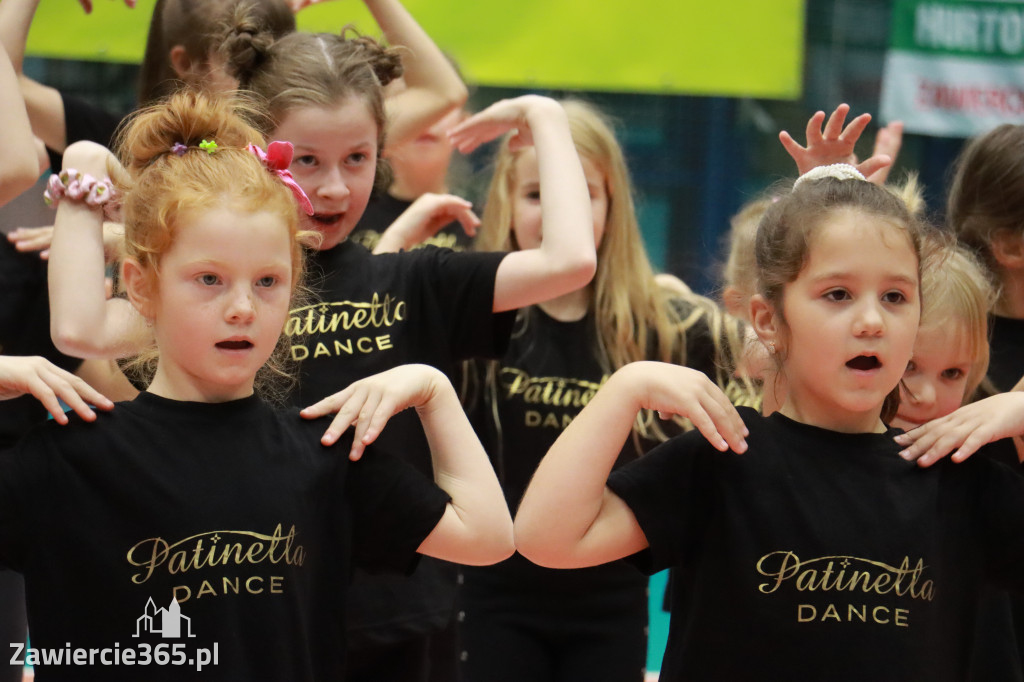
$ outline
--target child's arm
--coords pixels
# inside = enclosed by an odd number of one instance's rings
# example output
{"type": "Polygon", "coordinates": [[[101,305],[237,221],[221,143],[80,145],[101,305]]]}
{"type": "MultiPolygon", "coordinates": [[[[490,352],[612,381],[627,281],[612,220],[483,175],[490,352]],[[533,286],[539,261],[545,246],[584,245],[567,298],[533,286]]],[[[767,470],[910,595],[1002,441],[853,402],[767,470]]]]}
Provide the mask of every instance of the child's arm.
{"type": "Polygon", "coordinates": [[[892,164],[894,157],[882,152],[891,150],[890,138],[884,138],[887,143],[871,157],[859,164],[853,151],[856,144],[872,117],[866,113],[857,117],[844,128],[845,119],[850,105],[840,104],[830,117],[822,131],[822,124],[825,120],[825,113],[819,110],[809,119],[806,130],[807,147],[800,146],[785,130],[779,133],[780,142],[796,163],[800,176],[816,167],[839,163],[852,163],[864,176],[881,185],[888,174],[878,175],[892,164]]]}
{"type": "Polygon", "coordinates": [[[332,445],[351,423],[356,425],[350,458],[355,460],[362,456],[364,448],[378,436],[391,416],[408,407],[415,407],[423,426],[431,452],[435,483],[451,497],[442,519],[417,549],[422,554],[467,565],[488,565],[502,560],[513,554],[512,523],[499,482],[483,448],[475,434],[447,377],[437,369],[424,365],[403,365],[356,382],[344,390],[301,411],[305,418],[315,418],[337,411],[337,415],[321,441],[326,445],[332,445]]]}
{"type": "Polygon", "coordinates": [[[29,394],[37,398],[58,423],[66,424],[68,419],[58,401],[62,400],[85,420],[92,421],[97,418],[89,404],[108,411],[114,407],[113,403],[80,378],[54,365],[46,359],[36,356],[0,356],[0,400],[6,400],[29,394]]]}
{"type": "Polygon", "coordinates": [[[388,123],[387,130],[388,144],[396,146],[416,137],[451,111],[464,105],[468,97],[468,92],[457,71],[433,41],[398,0],[363,0],[390,45],[406,48],[402,54],[404,89],[385,100],[388,123]]]}
{"type": "Polygon", "coordinates": [[[719,388],[702,373],[694,369],[654,362],[637,362],[619,369],[564,431],[541,462],[520,504],[514,524],[517,551],[538,565],[556,568],[592,566],[627,556],[648,547],[648,542],[631,509],[606,486],[607,477],[629,434],[638,411],[645,408],[687,417],[716,449],[744,452],[746,428],[737,412],[719,388]]]}
{"type": "MultiPolygon", "coordinates": [[[[0,39],[10,58],[26,108],[32,131],[51,149],[62,151],[66,145],[66,133],[63,103],[60,93],[55,89],[32,80],[22,74],[22,65],[28,33],[40,0],[3,0],[0,4],[0,39]]],[[[3,93],[15,92],[4,88],[3,93]]]]}
{"type": "MultiPolygon", "coordinates": [[[[51,312],[51,334],[57,348],[66,354],[78,357],[122,357],[137,353],[150,343],[151,333],[144,321],[126,299],[106,297],[103,233],[104,212],[102,207],[91,207],[83,202],[64,199],[58,205],[52,243],[50,248],[48,281],[51,312]]],[[[102,178],[108,176],[108,163],[116,163],[111,153],[99,144],[88,142],[77,142],[68,147],[64,155],[64,166],[102,178]]]]}
{"type": "MultiPolygon", "coordinates": [[[[66,135],[65,114],[63,100],[58,90],[30,79],[23,74],[22,66],[29,30],[40,0],[3,0],[0,4],[0,42],[7,51],[14,69],[34,134],[42,140],[46,146],[58,152],[63,151],[66,145],[66,135]]],[[[87,14],[91,11],[91,1],[79,0],[87,14]]],[[[134,7],[135,0],[124,0],[128,7],[134,7]]],[[[1,91],[7,96],[14,91],[5,87],[1,91]]]]}
{"type": "Polygon", "coordinates": [[[589,191],[573,141],[564,109],[553,100],[534,94],[498,102],[461,123],[450,132],[451,139],[460,152],[468,153],[478,146],[511,130],[515,131],[510,142],[513,149],[532,144],[538,157],[543,237],[540,247],[510,253],[500,263],[496,275],[493,311],[498,312],[515,309],[545,301],[586,286],[593,277],[596,267],[593,219],[589,191]]]}
{"type": "Polygon", "coordinates": [[[24,103],[19,93],[17,79],[6,51],[0,47],[0,92],[5,93],[5,103],[0,109],[0,149],[3,149],[4,160],[0,165],[0,204],[1,206],[31,187],[39,176],[39,163],[30,124],[24,103]]]}
{"type": "MultiPolygon", "coordinates": [[[[983,445],[1000,439],[1024,435],[1024,392],[1016,390],[996,395],[961,407],[946,416],[931,421],[911,431],[895,437],[896,442],[906,448],[900,453],[905,459],[914,460],[922,467],[929,466],[951,452],[953,461],[960,462],[968,458],[983,445]]],[[[1015,442],[1020,456],[1020,442],[1015,437],[1015,442]]]]}
{"type": "Polygon", "coordinates": [[[480,221],[473,211],[471,202],[455,195],[427,193],[416,199],[381,235],[380,240],[373,251],[375,254],[395,252],[408,249],[435,235],[439,230],[457,219],[469,237],[474,237],[480,221]]]}

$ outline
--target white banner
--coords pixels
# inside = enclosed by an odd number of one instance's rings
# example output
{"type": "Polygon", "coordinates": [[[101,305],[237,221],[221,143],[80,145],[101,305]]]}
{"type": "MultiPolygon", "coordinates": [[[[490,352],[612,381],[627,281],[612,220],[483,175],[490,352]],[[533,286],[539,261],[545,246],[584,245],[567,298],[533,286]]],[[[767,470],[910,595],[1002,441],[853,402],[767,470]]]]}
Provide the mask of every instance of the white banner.
{"type": "Polygon", "coordinates": [[[892,46],[887,56],[883,78],[880,112],[883,121],[902,120],[908,132],[947,137],[967,137],[982,133],[1001,123],[1024,123],[1024,2],[970,2],[897,0],[893,12],[892,46]]]}

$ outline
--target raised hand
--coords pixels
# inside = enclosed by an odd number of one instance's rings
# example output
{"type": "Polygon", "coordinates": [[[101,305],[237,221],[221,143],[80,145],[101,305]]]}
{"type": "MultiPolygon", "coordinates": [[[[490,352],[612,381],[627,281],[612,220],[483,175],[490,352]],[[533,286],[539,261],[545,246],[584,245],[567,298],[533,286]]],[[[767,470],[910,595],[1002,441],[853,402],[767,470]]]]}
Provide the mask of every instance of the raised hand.
{"type": "Polygon", "coordinates": [[[854,153],[854,147],[871,118],[870,114],[862,114],[846,124],[846,117],[849,112],[849,105],[841,103],[830,116],[823,130],[822,125],[825,121],[825,112],[817,111],[809,120],[806,129],[806,147],[802,146],[785,131],[781,131],[779,135],[780,142],[796,163],[799,175],[802,175],[815,167],[841,163],[848,163],[855,166],[864,176],[870,178],[879,171],[891,165],[893,158],[881,152],[860,163],[854,153]]]}
{"type": "Polygon", "coordinates": [[[892,165],[895,161],[902,146],[903,132],[904,125],[902,121],[894,121],[879,129],[876,135],[873,153],[873,157],[888,156],[892,162],[873,173],[866,176],[868,180],[877,185],[884,185],[888,178],[892,165]]]}
{"type": "Polygon", "coordinates": [[[355,382],[345,389],[303,409],[300,414],[305,418],[314,419],[333,413],[337,414],[320,441],[325,445],[333,445],[351,424],[356,426],[349,458],[354,461],[360,458],[366,446],[376,439],[392,416],[409,407],[422,408],[444,387],[451,389],[450,384],[444,374],[435,368],[425,365],[411,364],[399,366],[355,382]]]}
{"type": "Polygon", "coordinates": [[[448,134],[452,143],[460,152],[465,154],[509,131],[515,131],[510,141],[510,147],[513,151],[519,148],[533,144],[530,119],[535,116],[541,116],[558,112],[564,117],[564,112],[559,104],[552,99],[536,95],[527,95],[499,101],[472,116],[450,130],[448,134]]]}
{"type": "Polygon", "coordinates": [[[481,221],[472,210],[472,203],[456,195],[426,193],[415,200],[382,235],[374,253],[385,253],[410,248],[433,236],[442,228],[455,221],[459,222],[468,236],[474,237],[481,221]]]}
{"type": "Polygon", "coordinates": [[[54,365],[46,359],[36,356],[0,356],[0,401],[30,394],[37,398],[59,424],[68,424],[68,418],[59,404],[61,399],[86,421],[96,420],[96,415],[90,407],[90,403],[101,410],[111,410],[114,406],[112,402],[75,375],[54,365]]]}

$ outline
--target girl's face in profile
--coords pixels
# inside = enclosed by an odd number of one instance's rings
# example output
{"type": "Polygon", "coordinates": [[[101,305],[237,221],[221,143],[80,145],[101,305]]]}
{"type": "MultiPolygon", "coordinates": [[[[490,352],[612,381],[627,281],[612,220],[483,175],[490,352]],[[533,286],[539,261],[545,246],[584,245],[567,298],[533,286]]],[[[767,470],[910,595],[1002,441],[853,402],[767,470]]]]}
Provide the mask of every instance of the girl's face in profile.
{"type": "Polygon", "coordinates": [[[906,370],[901,387],[901,401],[892,425],[909,431],[933,419],[945,416],[960,407],[965,397],[968,375],[972,366],[972,353],[961,325],[950,321],[943,324],[930,325],[919,329],[914,347],[913,357],[906,370]]]}
{"type": "Polygon", "coordinates": [[[916,253],[906,233],[884,219],[852,210],[837,210],[811,236],[806,263],[795,280],[786,286],[782,297],[781,354],[788,393],[781,413],[799,421],[839,431],[860,432],[883,430],[879,417],[885,396],[897,385],[911,359],[920,316],[918,262],[916,253]]]}
{"type": "Polygon", "coordinates": [[[288,111],[272,134],[272,139],[291,142],[295,148],[290,170],[313,204],[314,214],[310,217],[300,211],[301,229],[318,232],[323,238],[318,247],[323,250],[332,248],[347,238],[362,216],[373,188],[378,154],[378,129],[375,121],[364,101],[356,97],[350,97],[335,105],[298,107],[288,111]]]}

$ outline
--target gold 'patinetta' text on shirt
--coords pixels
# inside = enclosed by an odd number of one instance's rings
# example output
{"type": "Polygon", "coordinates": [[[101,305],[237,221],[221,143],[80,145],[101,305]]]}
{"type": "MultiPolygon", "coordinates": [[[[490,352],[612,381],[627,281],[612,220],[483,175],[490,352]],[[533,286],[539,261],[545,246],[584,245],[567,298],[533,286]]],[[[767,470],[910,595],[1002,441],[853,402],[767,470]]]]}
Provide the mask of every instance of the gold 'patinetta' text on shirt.
{"type": "Polygon", "coordinates": [[[393,348],[389,329],[406,319],[407,303],[388,294],[374,293],[369,301],[353,301],[323,302],[291,310],[285,326],[285,333],[292,339],[291,352],[293,360],[301,361],[311,357],[315,358],[375,353],[393,348]]]}
{"type": "Polygon", "coordinates": [[[932,602],[935,592],[934,582],[925,576],[926,566],[920,557],[914,564],[906,555],[898,566],[861,557],[836,555],[802,559],[793,551],[775,551],[762,556],[756,563],[756,572],[768,580],[757,585],[760,592],[769,595],[792,589],[809,597],[797,604],[795,617],[798,623],[827,622],[856,622],[909,627],[913,600],[932,602]],[[812,595],[827,595],[828,603],[807,603],[812,595]],[[908,600],[905,607],[891,606],[892,596],[908,600]],[[872,597],[889,597],[883,605],[872,597]]]}
{"type": "Polygon", "coordinates": [[[192,598],[246,594],[254,595],[281,594],[285,588],[285,576],[265,574],[275,566],[302,566],[306,557],[305,549],[297,540],[297,534],[294,524],[285,532],[279,523],[271,534],[242,530],[220,530],[208,531],[177,540],[154,537],[141,540],[128,550],[127,561],[140,571],[131,576],[134,584],[144,584],[158,571],[166,570],[168,575],[179,576],[182,583],[173,587],[173,595],[180,604],[192,598]],[[229,570],[230,575],[224,575],[225,569],[236,569],[240,567],[252,567],[253,573],[247,576],[239,575],[237,570],[229,570]],[[188,580],[188,573],[203,569],[203,580],[188,580]],[[222,574],[211,577],[210,572],[222,574]]]}

